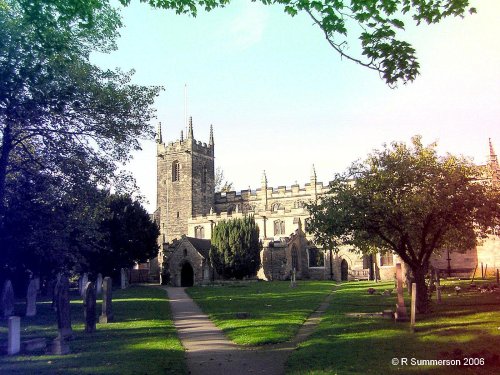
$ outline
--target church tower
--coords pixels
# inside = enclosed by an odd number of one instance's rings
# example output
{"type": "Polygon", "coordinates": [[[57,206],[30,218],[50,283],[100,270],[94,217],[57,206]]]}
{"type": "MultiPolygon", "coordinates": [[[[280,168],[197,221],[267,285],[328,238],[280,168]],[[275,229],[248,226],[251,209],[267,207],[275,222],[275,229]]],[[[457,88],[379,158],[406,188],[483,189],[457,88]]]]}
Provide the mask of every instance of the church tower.
{"type": "Polygon", "coordinates": [[[211,125],[208,145],[194,139],[192,118],[190,116],[186,139],[182,131],[179,140],[165,144],[163,141],[160,124],[158,129],[157,142],[157,213],[159,221],[161,243],[172,242],[175,238],[179,239],[188,232],[188,219],[193,216],[206,215],[213,206],[215,185],[214,158],[214,147],[213,130],[211,125]]]}

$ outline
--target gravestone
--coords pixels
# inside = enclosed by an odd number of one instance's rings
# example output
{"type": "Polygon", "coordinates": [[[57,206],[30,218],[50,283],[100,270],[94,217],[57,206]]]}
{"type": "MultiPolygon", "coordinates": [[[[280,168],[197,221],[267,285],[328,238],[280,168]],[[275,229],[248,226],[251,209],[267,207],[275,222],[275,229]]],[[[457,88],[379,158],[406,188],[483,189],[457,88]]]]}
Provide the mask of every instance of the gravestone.
{"type": "MultiPolygon", "coordinates": [[[[56,285],[55,290],[55,295],[57,314],[57,320],[58,324],[59,336],[63,341],[68,338],[71,338],[73,334],[71,324],[70,302],[69,295],[69,279],[65,276],[60,276],[59,280],[56,285]]],[[[56,344],[60,346],[63,344],[56,344]]]]}
{"type": "Polygon", "coordinates": [[[406,308],[404,303],[403,290],[402,270],[401,263],[397,263],[396,266],[397,289],[397,300],[395,318],[396,321],[407,321],[408,319],[406,308]]]}
{"type": "Polygon", "coordinates": [[[14,293],[11,281],[10,280],[6,280],[3,285],[1,296],[0,304],[3,311],[3,315],[5,319],[6,318],[14,314],[14,293]]]}
{"type": "Polygon", "coordinates": [[[417,293],[416,284],[417,283],[412,283],[412,287],[411,304],[411,312],[410,317],[411,315],[410,322],[412,331],[416,330],[415,329],[416,308],[417,293]]]}
{"type": "Polygon", "coordinates": [[[70,350],[68,342],[63,338],[58,336],[57,338],[52,341],[51,352],[52,354],[57,355],[62,355],[69,354],[70,350]]]}
{"type": "Polygon", "coordinates": [[[294,266],[291,277],[291,282],[290,286],[291,288],[295,288],[296,286],[296,270],[294,266]]]}
{"type": "Polygon", "coordinates": [[[14,355],[20,352],[20,317],[15,316],[11,316],[8,320],[8,350],[7,348],[8,355],[14,355]]]}
{"type": "Polygon", "coordinates": [[[28,285],[26,297],[26,316],[31,317],[35,316],[36,315],[36,311],[37,287],[35,279],[31,279],[28,285]]]}
{"type": "Polygon", "coordinates": [[[128,285],[128,281],[127,274],[126,270],[123,268],[121,268],[121,289],[126,289],[128,285]]]}
{"type": "Polygon", "coordinates": [[[103,280],[102,275],[100,272],[97,276],[96,283],[96,295],[101,295],[102,291],[102,282],[103,280]]]}
{"type": "Polygon", "coordinates": [[[85,332],[90,333],[94,332],[96,329],[96,294],[94,284],[93,282],[87,282],[84,293],[83,302],[84,308],[85,328],[85,332]]]}
{"type": "Polygon", "coordinates": [[[440,304],[442,300],[441,293],[440,279],[440,275],[438,272],[436,275],[436,289],[437,303],[440,304]]]}
{"type": "Polygon", "coordinates": [[[112,281],[110,277],[105,277],[103,281],[103,285],[102,289],[103,293],[102,300],[102,313],[99,318],[99,323],[107,323],[113,321],[112,302],[112,281]]]}
{"type": "Polygon", "coordinates": [[[80,294],[83,298],[85,290],[85,289],[88,282],[88,274],[86,273],[85,272],[81,278],[81,287],[80,294]]]}

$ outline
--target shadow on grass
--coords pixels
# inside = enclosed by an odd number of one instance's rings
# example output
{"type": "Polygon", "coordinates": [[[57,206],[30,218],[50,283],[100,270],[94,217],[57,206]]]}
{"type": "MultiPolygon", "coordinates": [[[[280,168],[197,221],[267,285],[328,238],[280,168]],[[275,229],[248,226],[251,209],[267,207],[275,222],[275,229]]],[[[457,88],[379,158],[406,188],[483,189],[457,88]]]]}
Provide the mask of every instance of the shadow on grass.
{"type": "Polygon", "coordinates": [[[496,296],[481,297],[481,305],[476,308],[465,309],[455,306],[456,302],[473,306],[478,299],[474,296],[447,296],[444,304],[435,306],[435,311],[430,314],[417,316],[417,329],[415,333],[410,332],[409,323],[398,323],[384,319],[346,316],[346,312],[371,312],[375,305],[385,305],[385,309],[394,309],[393,301],[377,295],[366,297],[366,288],[372,284],[345,284],[334,294],[331,306],[315,333],[292,354],[287,364],[287,374],[377,374],[388,373],[411,374],[488,374],[500,373],[500,363],[499,358],[500,336],[497,332],[500,325],[500,303],[496,302],[496,296]],[[429,366],[421,365],[392,365],[393,357],[401,363],[401,358],[421,360],[461,360],[461,366],[439,365],[429,366]],[[472,358],[484,358],[485,366],[465,366],[465,360],[472,358]],[[357,304],[361,300],[371,301],[369,306],[364,307],[357,304]]]}
{"type": "MultiPolygon", "coordinates": [[[[159,289],[143,287],[132,287],[126,290],[114,291],[113,299],[114,323],[98,324],[96,332],[89,334],[83,332],[83,306],[79,296],[72,296],[71,310],[74,334],[74,339],[69,342],[71,354],[63,356],[45,355],[41,353],[11,357],[0,356],[0,374],[133,374],[137,373],[150,374],[186,374],[183,349],[177,337],[172,322],[165,291],[159,289]]],[[[37,337],[45,337],[50,346],[51,340],[56,337],[57,331],[55,314],[49,303],[38,303],[38,316],[31,318],[22,317],[22,338],[37,337]]],[[[0,332],[6,337],[5,321],[1,323],[0,332]]],[[[100,314],[100,305],[97,310],[100,314]]]]}

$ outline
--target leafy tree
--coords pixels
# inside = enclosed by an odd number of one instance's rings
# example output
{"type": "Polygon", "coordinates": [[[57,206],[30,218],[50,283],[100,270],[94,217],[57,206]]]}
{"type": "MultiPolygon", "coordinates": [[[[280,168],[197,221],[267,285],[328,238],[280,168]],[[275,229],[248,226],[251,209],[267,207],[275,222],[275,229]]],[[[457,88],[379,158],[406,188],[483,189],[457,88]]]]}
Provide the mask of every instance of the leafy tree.
{"type": "Polygon", "coordinates": [[[219,274],[227,278],[232,278],[241,279],[248,276],[254,276],[258,270],[260,265],[260,253],[261,245],[259,241],[259,229],[253,216],[246,216],[245,218],[220,221],[214,228],[211,241],[210,258],[212,264],[219,274]]]}
{"type": "MultiPolygon", "coordinates": [[[[388,85],[394,85],[398,82],[414,81],[419,72],[419,65],[414,48],[407,42],[399,38],[405,27],[405,18],[412,19],[417,25],[423,22],[431,24],[440,22],[444,18],[450,16],[459,16],[463,17],[466,12],[475,13],[475,8],[469,7],[469,0],[259,0],[266,5],[280,4],[283,8],[285,13],[294,16],[300,13],[306,13],[323,32],[327,41],[340,56],[378,72],[388,85]],[[362,46],[360,56],[350,52],[348,41],[349,36],[356,36],[362,46]]],[[[223,7],[229,4],[231,0],[140,0],[154,7],[174,10],[179,14],[189,14],[196,16],[199,8],[209,11],[217,7],[223,7]]],[[[130,4],[130,0],[119,0],[124,5],[130,4]]]]}
{"type": "Polygon", "coordinates": [[[127,162],[130,150],[140,149],[139,138],[153,138],[154,132],[148,123],[155,113],[151,105],[160,88],[156,87],[149,88],[129,83],[133,72],[104,71],[89,63],[89,52],[98,49],[104,51],[112,50],[120,21],[118,14],[109,5],[107,1],[82,1],[77,3],[53,0],[45,1],[3,0],[0,11],[0,235],[3,230],[6,205],[6,187],[9,176],[20,171],[27,174],[40,173],[53,176],[59,187],[69,191],[82,182],[88,182],[95,186],[108,186],[113,180],[117,181],[116,162],[127,162]]]}
{"type": "Polygon", "coordinates": [[[500,195],[498,189],[480,182],[482,170],[466,159],[447,154],[444,158],[437,155],[435,144],[423,147],[420,137],[413,137],[410,147],[403,143],[394,143],[370,154],[364,162],[354,162],[345,173],[336,175],[331,185],[331,192],[318,203],[308,206],[312,216],[310,229],[321,240],[332,236],[337,243],[353,246],[363,253],[372,253],[376,251],[396,253],[407,265],[417,286],[417,308],[420,313],[428,310],[428,292],[425,280],[431,255],[445,249],[456,250],[467,249],[476,245],[477,240],[500,221],[500,195]]]}
{"type": "Polygon", "coordinates": [[[100,225],[99,230],[101,234],[99,247],[86,253],[88,264],[87,270],[108,275],[116,275],[121,268],[128,268],[137,263],[144,262],[156,256],[158,251],[157,239],[159,235],[159,229],[145,209],[139,202],[133,200],[129,195],[117,195],[111,194],[104,201],[104,218],[100,225]]]}

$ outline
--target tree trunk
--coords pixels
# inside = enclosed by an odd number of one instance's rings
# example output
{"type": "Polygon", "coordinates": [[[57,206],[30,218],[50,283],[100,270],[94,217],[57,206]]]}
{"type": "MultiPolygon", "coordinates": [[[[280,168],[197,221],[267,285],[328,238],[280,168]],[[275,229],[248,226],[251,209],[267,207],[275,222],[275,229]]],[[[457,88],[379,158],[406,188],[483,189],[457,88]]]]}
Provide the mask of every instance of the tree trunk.
{"type": "Polygon", "coordinates": [[[5,199],[7,168],[9,160],[10,153],[12,149],[12,139],[11,128],[7,123],[3,131],[2,143],[1,147],[0,160],[0,235],[2,234],[4,222],[5,210],[6,210],[5,199]]]}
{"type": "Polygon", "coordinates": [[[416,302],[416,308],[419,313],[428,313],[430,305],[429,304],[427,285],[426,286],[425,278],[427,271],[423,266],[418,268],[412,268],[413,280],[416,284],[417,297],[416,302]]]}

